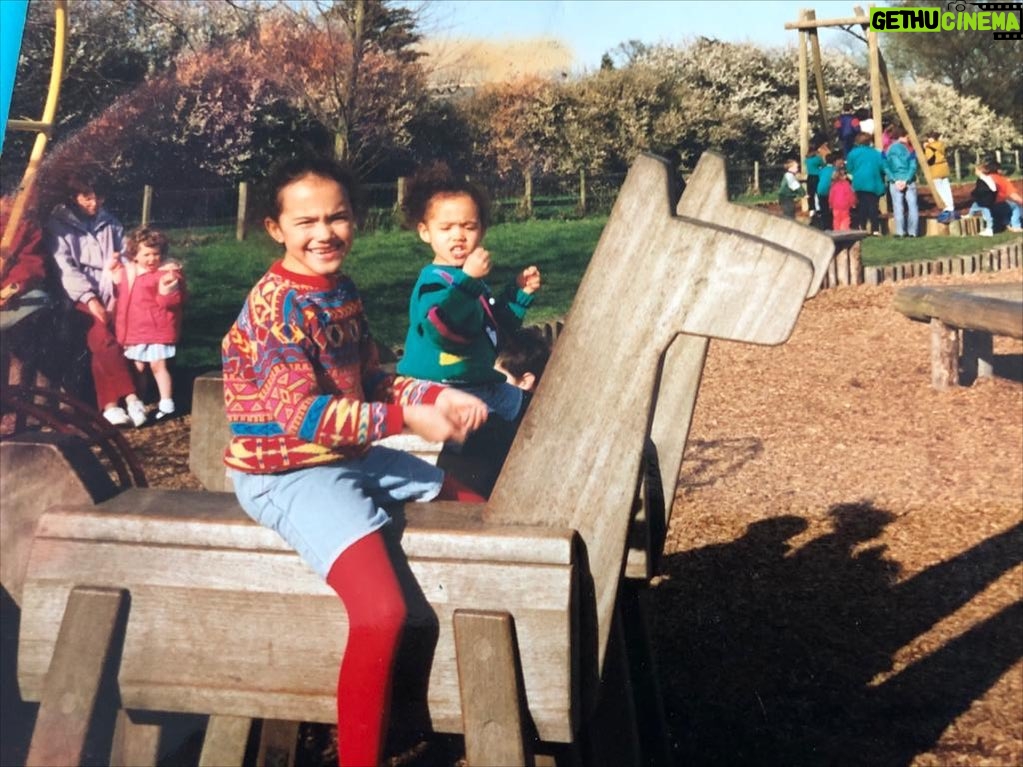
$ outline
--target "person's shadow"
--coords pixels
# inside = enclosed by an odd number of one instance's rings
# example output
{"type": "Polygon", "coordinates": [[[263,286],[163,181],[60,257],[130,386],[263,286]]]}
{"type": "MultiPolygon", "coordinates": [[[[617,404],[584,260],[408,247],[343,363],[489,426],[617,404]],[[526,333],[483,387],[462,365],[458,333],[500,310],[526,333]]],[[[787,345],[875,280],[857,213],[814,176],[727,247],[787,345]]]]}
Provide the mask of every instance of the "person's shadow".
{"type": "Polygon", "coordinates": [[[828,509],[834,529],[793,551],[788,541],[807,529],[807,521],[791,515],[753,522],[738,541],[712,545],[664,558],[664,579],[647,594],[654,648],[676,758],[683,764],[776,765],[908,765],[916,755],[934,746],[945,728],[982,695],[1023,655],[1023,599],[972,627],[931,654],[900,669],[893,668],[896,652],[973,598],[989,584],[1023,560],[1023,522],[898,584],[899,564],[886,556],[883,545],[868,545],[896,517],[869,504],[844,504],[828,509]]]}

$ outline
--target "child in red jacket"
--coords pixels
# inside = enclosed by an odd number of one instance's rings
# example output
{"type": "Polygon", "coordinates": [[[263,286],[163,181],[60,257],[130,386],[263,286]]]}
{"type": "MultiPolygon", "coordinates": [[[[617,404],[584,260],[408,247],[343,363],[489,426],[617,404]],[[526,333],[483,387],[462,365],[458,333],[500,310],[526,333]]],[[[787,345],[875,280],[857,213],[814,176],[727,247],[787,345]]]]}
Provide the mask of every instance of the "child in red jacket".
{"type": "Polygon", "coordinates": [[[117,340],[124,348],[124,356],[134,361],[136,370],[142,374],[148,365],[152,371],[160,397],[155,419],[160,420],[174,414],[175,408],[172,393],[172,380],[167,361],[175,355],[180,332],[185,287],[180,265],[174,262],[162,263],[168,251],[168,238],[162,233],[146,226],[135,230],[126,241],[125,254],[130,261],[123,263],[116,255],[109,263],[117,298],[115,327],[117,340]]]}
{"type": "Polygon", "coordinates": [[[847,174],[844,160],[837,160],[835,165],[828,197],[828,203],[831,209],[833,221],[832,228],[836,231],[842,231],[851,229],[851,209],[856,206],[857,198],[847,174]]]}

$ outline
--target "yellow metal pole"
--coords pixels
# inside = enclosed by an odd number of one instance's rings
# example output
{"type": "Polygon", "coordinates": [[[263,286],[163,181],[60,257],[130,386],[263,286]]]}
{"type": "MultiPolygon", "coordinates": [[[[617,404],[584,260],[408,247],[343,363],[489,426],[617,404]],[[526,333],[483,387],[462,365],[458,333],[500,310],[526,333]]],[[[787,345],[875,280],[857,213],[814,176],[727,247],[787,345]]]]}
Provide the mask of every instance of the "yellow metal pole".
{"type": "MultiPolygon", "coordinates": [[[[55,0],[55,28],[53,61],[47,97],[39,123],[29,123],[28,129],[38,131],[28,163],[15,197],[8,222],[0,242],[0,275],[4,274],[9,264],[10,248],[26,207],[34,189],[36,177],[49,136],[55,121],[63,73],[67,22],[67,0],[55,0]]],[[[23,121],[9,121],[8,126],[13,129],[24,129],[23,121]]]]}

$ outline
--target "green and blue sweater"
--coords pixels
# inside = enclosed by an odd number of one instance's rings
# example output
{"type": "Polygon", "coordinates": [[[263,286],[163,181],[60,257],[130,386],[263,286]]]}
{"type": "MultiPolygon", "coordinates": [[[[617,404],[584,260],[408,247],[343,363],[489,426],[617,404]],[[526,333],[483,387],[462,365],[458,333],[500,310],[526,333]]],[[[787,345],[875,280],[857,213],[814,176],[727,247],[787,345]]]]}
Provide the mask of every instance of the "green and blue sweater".
{"type": "Polygon", "coordinates": [[[402,358],[396,367],[399,374],[419,379],[459,385],[474,385],[503,382],[506,376],[494,369],[501,334],[510,333],[519,328],[534,297],[512,284],[495,298],[484,281],[469,276],[459,267],[430,264],[422,270],[412,292],[409,308],[410,325],[402,358]]]}

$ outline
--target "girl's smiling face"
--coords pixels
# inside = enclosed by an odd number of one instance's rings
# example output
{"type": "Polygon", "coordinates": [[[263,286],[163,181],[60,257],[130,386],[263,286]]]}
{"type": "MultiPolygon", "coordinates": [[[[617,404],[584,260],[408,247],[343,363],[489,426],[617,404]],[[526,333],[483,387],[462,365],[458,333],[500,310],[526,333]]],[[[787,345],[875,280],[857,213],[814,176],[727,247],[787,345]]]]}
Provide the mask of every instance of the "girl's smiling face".
{"type": "Polygon", "coordinates": [[[156,248],[145,245],[139,245],[135,255],[134,260],[139,269],[144,272],[151,272],[157,270],[161,264],[162,258],[161,252],[156,248]]]}
{"type": "Polygon", "coordinates": [[[309,276],[328,276],[338,272],[350,250],[354,236],[354,216],[347,191],[335,180],[308,173],[282,188],[279,194],[279,213],[276,218],[268,218],[263,222],[271,237],[285,247],[283,266],[290,271],[309,276]]]}
{"type": "Polygon", "coordinates": [[[430,245],[434,253],[434,264],[458,267],[462,267],[468,255],[480,245],[484,235],[484,229],[480,221],[478,209],[471,196],[464,193],[437,195],[432,199],[427,207],[424,220],[419,223],[417,229],[422,240],[430,245]]]}

